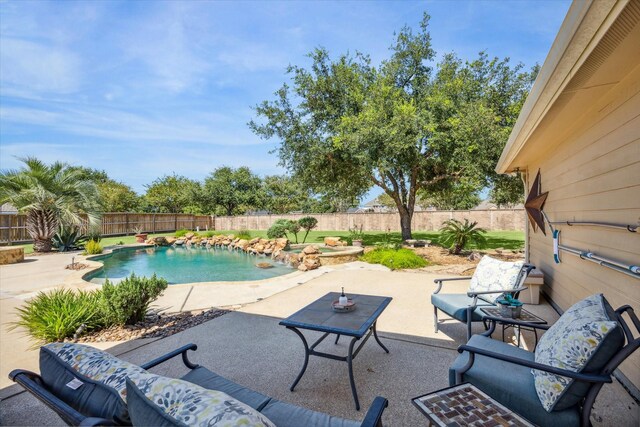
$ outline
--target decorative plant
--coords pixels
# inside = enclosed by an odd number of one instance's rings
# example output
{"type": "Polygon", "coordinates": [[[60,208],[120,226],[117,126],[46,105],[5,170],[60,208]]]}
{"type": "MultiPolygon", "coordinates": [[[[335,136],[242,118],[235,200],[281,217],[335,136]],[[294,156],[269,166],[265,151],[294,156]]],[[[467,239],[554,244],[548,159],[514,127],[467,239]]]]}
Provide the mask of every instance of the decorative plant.
{"type": "Polygon", "coordinates": [[[131,276],[116,284],[106,280],[102,287],[102,302],[105,317],[110,324],[124,325],[125,324],[134,324],[144,320],[150,305],[168,286],[168,282],[162,278],[158,278],[155,274],[150,278],[144,277],[139,277],[132,273],[131,276]]]}
{"type": "Polygon", "coordinates": [[[32,338],[40,343],[46,342],[61,341],[72,336],[83,324],[87,330],[99,328],[104,324],[102,317],[99,303],[101,296],[100,291],[85,292],[66,289],[55,289],[48,292],[41,292],[28,302],[21,308],[17,308],[19,320],[9,326],[11,330],[17,327],[24,327],[32,338]]]}
{"type": "Polygon", "coordinates": [[[424,267],[430,264],[425,259],[419,256],[413,251],[409,249],[398,249],[380,247],[368,252],[361,257],[362,260],[369,263],[377,264],[381,264],[393,270],[400,269],[412,269],[424,267]]]}
{"type": "Polygon", "coordinates": [[[89,240],[85,245],[85,249],[84,253],[88,255],[100,254],[103,252],[103,248],[100,243],[94,240],[89,240]]]}
{"type": "Polygon", "coordinates": [[[363,226],[362,224],[360,225],[354,225],[354,227],[353,228],[349,228],[350,238],[353,240],[362,240],[364,236],[363,230],[363,226]]]}
{"type": "Polygon", "coordinates": [[[308,235],[311,230],[317,227],[318,221],[316,218],[310,216],[306,216],[297,221],[301,228],[305,230],[305,234],[303,238],[303,242],[301,243],[305,243],[308,235]]]}
{"type": "Polygon", "coordinates": [[[483,234],[487,231],[482,228],[476,228],[477,222],[470,223],[466,218],[464,224],[463,222],[453,219],[447,221],[443,222],[443,226],[440,230],[441,234],[440,241],[444,246],[448,246],[450,250],[453,254],[459,254],[466,247],[468,243],[473,243],[479,246],[485,245],[486,240],[483,234]]]}
{"type": "Polygon", "coordinates": [[[513,307],[519,307],[523,305],[523,303],[517,299],[515,298],[510,294],[504,294],[503,297],[495,301],[499,304],[508,306],[513,307]]]}
{"type": "Polygon", "coordinates": [[[52,245],[60,252],[64,252],[73,250],[77,250],[81,248],[81,243],[86,240],[85,236],[81,235],[79,228],[73,225],[70,226],[61,224],[52,239],[52,245]]]}
{"type": "Polygon", "coordinates": [[[252,237],[248,230],[239,230],[238,234],[236,236],[237,238],[247,240],[251,240],[252,238],[252,237]]]}
{"type": "Polygon", "coordinates": [[[177,230],[175,233],[175,237],[178,238],[183,237],[190,231],[186,229],[180,229],[182,230],[177,230]]]}
{"type": "Polygon", "coordinates": [[[286,219],[278,219],[267,231],[267,237],[271,239],[284,237],[288,238],[288,231],[294,235],[296,243],[298,243],[297,234],[300,230],[300,226],[297,221],[294,221],[286,219]]]}
{"type": "Polygon", "coordinates": [[[138,225],[139,226],[135,226],[131,229],[135,236],[136,235],[143,234],[143,227],[138,225]]]}

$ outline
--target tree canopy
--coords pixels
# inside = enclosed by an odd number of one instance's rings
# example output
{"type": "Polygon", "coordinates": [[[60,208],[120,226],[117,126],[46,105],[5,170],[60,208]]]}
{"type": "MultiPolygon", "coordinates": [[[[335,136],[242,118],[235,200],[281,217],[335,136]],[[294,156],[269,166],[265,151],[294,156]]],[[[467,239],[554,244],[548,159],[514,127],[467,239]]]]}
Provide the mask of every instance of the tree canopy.
{"type": "Polygon", "coordinates": [[[433,70],[431,65],[435,57],[428,28],[429,17],[425,14],[416,33],[409,26],[401,29],[390,49],[390,56],[377,67],[373,66],[369,57],[360,53],[344,54],[333,60],[325,49],[319,48],[309,54],[313,64],[308,68],[290,65],[291,86],[286,83],[277,91],[275,100],[263,102],[254,108],[258,117],[248,124],[256,134],[265,139],[277,138],[280,142],[278,152],[281,163],[298,179],[315,192],[359,199],[374,185],[380,187],[393,201],[400,214],[403,239],[411,238],[411,221],[419,190],[428,195],[452,191],[460,181],[481,188],[491,185],[495,179],[494,167],[537,71],[522,72],[522,65],[510,66],[508,60],[489,59],[484,52],[474,61],[463,62],[453,54],[446,54],[433,70]]]}
{"type": "Polygon", "coordinates": [[[232,215],[241,213],[245,213],[248,209],[262,207],[264,203],[262,188],[262,182],[259,176],[253,174],[248,167],[242,167],[235,169],[224,166],[213,171],[204,181],[204,196],[210,209],[214,210],[219,207],[225,215],[232,215]]]}
{"type": "Polygon", "coordinates": [[[202,191],[200,183],[180,175],[172,174],[155,179],[151,184],[146,186],[147,191],[144,197],[147,206],[146,210],[157,212],[170,213],[202,213],[201,202],[201,197],[202,191]]]}

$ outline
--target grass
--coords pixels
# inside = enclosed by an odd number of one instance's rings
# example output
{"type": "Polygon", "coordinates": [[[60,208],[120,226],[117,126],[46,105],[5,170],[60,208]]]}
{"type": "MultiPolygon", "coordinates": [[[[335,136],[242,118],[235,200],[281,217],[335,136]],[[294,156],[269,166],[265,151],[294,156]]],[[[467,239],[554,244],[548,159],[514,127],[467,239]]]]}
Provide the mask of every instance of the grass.
{"type": "Polygon", "coordinates": [[[401,269],[412,269],[424,267],[430,264],[424,259],[411,250],[402,248],[400,249],[385,248],[379,247],[363,255],[362,260],[371,263],[384,265],[392,270],[401,269]]]}
{"type": "MultiPolygon", "coordinates": [[[[489,231],[485,234],[486,242],[484,247],[479,248],[472,244],[468,246],[471,249],[494,249],[498,248],[511,249],[520,249],[524,247],[524,232],[520,231],[489,231]]],[[[368,245],[374,245],[382,243],[401,243],[402,241],[400,232],[364,232],[363,244],[368,245]]],[[[325,237],[340,237],[346,240],[349,236],[349,231],[324,231],[312,230],[307,237],[306,243],[322,243],[325,237]]],[[[115,245],[122,241],[125,244],[131,244],[136,242],[135,236],[117,236],[115,237],[105,237],[100,242],[103,247],[115,245]]],[[[433,244],[439,244],[440,233],[437,231],[416,231],[412,233],[414,239],[431,240],[433,244]]],[[[266,230],[247,230],[252,237],[258,237],[267,238],[266,234],[266,230]]],[[[222,230],[220,231],[215,231],[215,234],[238,234],[239,231],[222,230]]],[[[31,243],[26,245],[22,245],[25,249],[25,254],[29,254],[33,252],[33,247],[31,243]]],[[[150,234],[149,237],[166,236],[172,236],[176,233],[163,233],[159,234],[150,234]]],[[[302,243],[302,235],[298,234],[299,242],[302,243]]]]}

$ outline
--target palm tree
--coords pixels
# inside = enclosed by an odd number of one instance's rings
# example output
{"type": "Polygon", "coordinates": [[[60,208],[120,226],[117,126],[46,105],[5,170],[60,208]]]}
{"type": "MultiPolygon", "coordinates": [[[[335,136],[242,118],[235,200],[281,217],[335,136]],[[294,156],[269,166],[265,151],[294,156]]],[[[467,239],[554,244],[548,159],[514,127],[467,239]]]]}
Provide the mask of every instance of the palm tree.
{"type": "Polygon", "coordinates": [[[90,223],[98,222],[100,209],[98,190],[94,183],[81,177],[82,172],[78,169],[71,168],[67,163],[58,162],[48,165],[33,157],[19,158],[26,165],[21,170],[0,171],[0,203],[10,203],[21,213],[26,214],[27,218],[26,225],[27,231],[34,241],[34,250],[38,252],[50,252],[52,247],[52,239],[60,224],[74,224],[79,225],[82,221],[81,214],[87,214],[90,223]]]}
{"type": "Polygon", "coordinates": [[[440,230],[442,234],[441,235],[440,241],[443,245],[448,246],[453,254],[459,254],[466,247],[467,243],[474,243],[478,245],[484,245],[486,241],[483,235],[487,231],[482,228],[476,228],[477,222],[470,223],[466,218],[464,224],[458,220],[452,219],[447,221],[443,222],[443,226],[440,230]]]}

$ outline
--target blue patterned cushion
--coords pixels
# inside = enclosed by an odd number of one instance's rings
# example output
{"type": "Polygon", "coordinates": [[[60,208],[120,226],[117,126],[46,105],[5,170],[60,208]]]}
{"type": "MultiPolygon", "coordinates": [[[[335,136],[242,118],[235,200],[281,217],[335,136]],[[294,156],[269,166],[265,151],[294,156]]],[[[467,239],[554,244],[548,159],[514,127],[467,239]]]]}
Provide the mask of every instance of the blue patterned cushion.
{"type": "MultiPolygon", "coordinates": [[[[599,372],[610,359],[624,344],[624,335],[612,309],[602,294],[595,294],[573,305],[560,318],[541,338],[536,348],[534,360],[539,363],[576,372],[599,372]]],[[[589,385],[569,378],[537,370],[532,370],[537,395],[544,408],[548,411],[565,409],[574,405],[582,399],[588,389],[589,385]]]]}
{"type": "Polygon", "coordinates": [[[248,427],[276,427],[269,419],[256,410],[220,391],[207,389],[183,380],[167,378],[149,373],[132,378],[126,383],[129,391],[129,409],[133,425],[175,426],[180,425],[210,427],[214,426],[219,427],[243,426],[248,427]]]}
{"type": "MultiPolygon", "coordinates": [[[[478,264],[470,282],[469,291],[501,291],[516,288],[519,284],[522,268],[524,264],[522,261],[512,262],[508,262],[495,259],[485,255],[478,264]]],[[[498,293],[478,296],[479,298],[494,304],[498,298],[503,294],[498,293]]]]}
{"type": "Polygon", "coordinates": [[[121,423],[129,423],[129,418],[126,403],[126,379],[147,372],[141,368],[119,359],[108,353],[87,345],[71,343],[51,343],[40,348],[40,372],[44,382],[56,395],[83,414],[89,416],[106,418],[121,423]]]}

